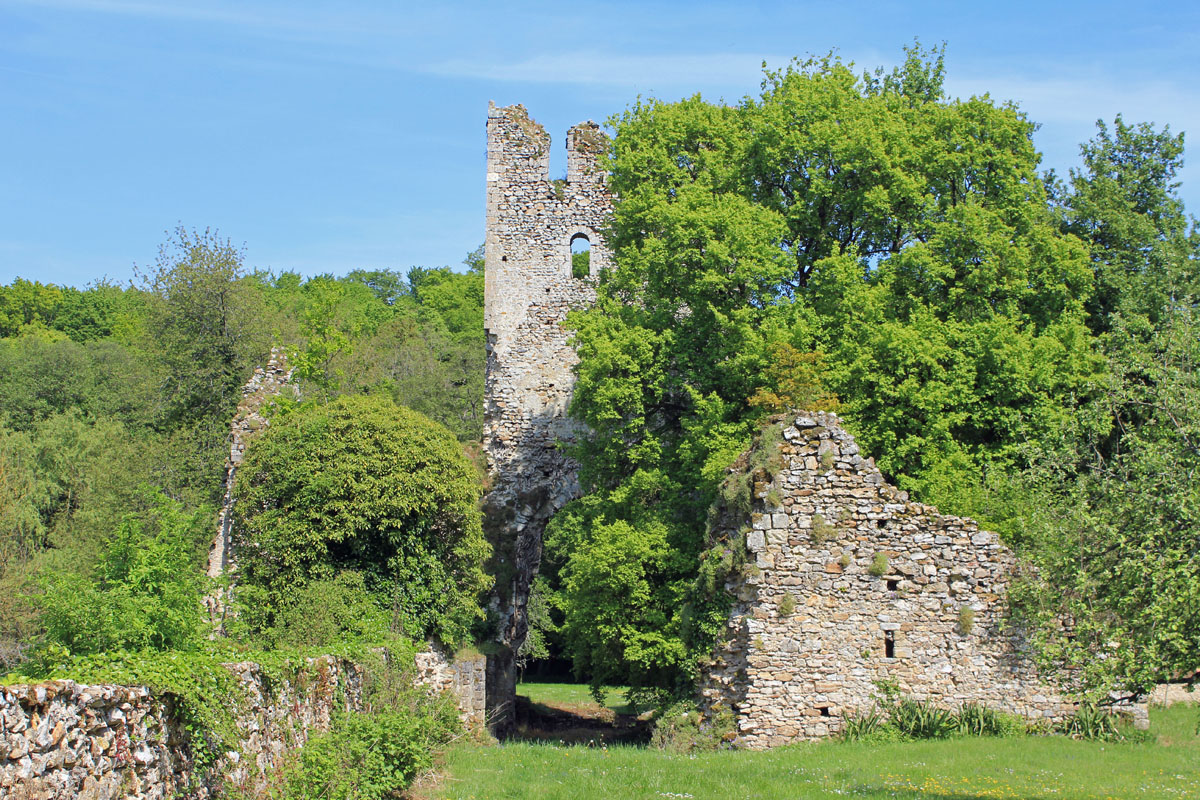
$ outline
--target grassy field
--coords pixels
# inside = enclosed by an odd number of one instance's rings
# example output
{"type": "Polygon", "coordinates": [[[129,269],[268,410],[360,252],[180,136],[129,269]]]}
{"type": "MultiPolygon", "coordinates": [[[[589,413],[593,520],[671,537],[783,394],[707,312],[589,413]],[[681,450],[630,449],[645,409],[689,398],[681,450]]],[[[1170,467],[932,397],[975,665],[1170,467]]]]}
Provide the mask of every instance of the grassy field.
{"type": "Polygon", "coordinates": [[[443,800],[500,800],[507,798],[633,800],[666,798],[796,800],[855,797],[872,799],[979,800],[986,798],[1021,798],[1025,800],[1079,800],[1099,798],[1200,798],[1200,741],[1194,733],[1199,711],[1192,705],[1152,712],[1153,743],[1078,742],[1060,737],[977,738],[870,745],[835,742],[811,743],[764,752],[724,751],[688,756],[635,747],[589,748],[517,743],[494,746],[462,746],[448,753],[439,785],[426,796],[443,800]]]}
{"type": "MultiPolygon", "coordinates": [[[[561,708],[585,711],[594,711],[602,708],[592,697],[586,685],[569,683],[543,683],[523,682],[517,686],[517,693],[528,698],[535,703],[561,708]]],[[[617,713],[628,713],[622,689],[613,689],[607,692],[605,699],[605,707],[617,713]]]]}

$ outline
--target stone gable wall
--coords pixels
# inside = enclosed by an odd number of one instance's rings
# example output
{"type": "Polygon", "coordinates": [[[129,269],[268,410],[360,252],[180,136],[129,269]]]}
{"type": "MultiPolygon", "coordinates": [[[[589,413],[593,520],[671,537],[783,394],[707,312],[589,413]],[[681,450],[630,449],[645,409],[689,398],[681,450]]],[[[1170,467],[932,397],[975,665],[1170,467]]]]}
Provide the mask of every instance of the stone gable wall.
{"type": "Polygon", "coordinates": [[[1061,693],[1039,680],[1018,631],[1004,625],[1005,595],[1016,565],[1013,554],[992,534],[969,519],[942,515],[933,507],[909,502],[906,494],[889,485],[833,414],[805,414],[787,420],[778,449],[783,465],[773,480],[756,483],[749,530],[743,535],[752,563],[726,586],[736,596],[725,643],[719,646],[701,688],[704,707],[731,709],[736,717],[738,745],[757,749],[838,733],[846,718],[873,706],[877,680],[895,681],[905,695],[953,708],[972,701],[1031,719],[1059,720],[1074,708],[1061,693]]]}
{"type": "Polygon", "coordinates": [[[565,181],[552,181],[549,172],[550,137],[520,105],[500,108],[490,104],[487,123],[485,322],[488,346],[483,444],[493,485],[485,501],[485,526],[496,548],[498,582],[495,609],[499,618],[499,652],[489,659],[489,709],[501,727],[512,710],[515,683],[514,654],[528,633],[525,611],[533,579],[541,561],[543,528],[556,511],[578,493],[577,465],[560,450],[558,443],[575,439],[576,426],[567,416],[577,357],[561,324],[569,310],[590,305],[595,299],[595,276],[611,263],[602,236],[612,205],[597,158],[607,149],[608,139],[594,122],[571,127],[566,138],[568,167],[565,181]],[[582,234],[590,241],[590,278],[574,278],[571,269],[571,240],[582,234]]]}

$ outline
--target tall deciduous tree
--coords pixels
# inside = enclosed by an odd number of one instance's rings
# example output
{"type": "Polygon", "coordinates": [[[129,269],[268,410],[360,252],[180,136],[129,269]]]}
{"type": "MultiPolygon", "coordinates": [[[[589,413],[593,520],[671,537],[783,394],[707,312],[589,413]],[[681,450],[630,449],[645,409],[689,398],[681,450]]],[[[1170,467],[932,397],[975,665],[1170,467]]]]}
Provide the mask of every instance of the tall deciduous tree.
{"type": "Polygon", "coordinates": [[[723,600],[696,588],[708,512],[726,468],[749,444],[771,398],[784,388],[825,404],[835,398],[861,443],[902,486],[962,510],[963,486],[978,484],[982,470],[1022,463],[1024,443],[1055,431],[1076,398],[1092,390],[1103,365],[1085,320],[1092,279],[1086,246],[1061,228],[1047,201],[1032,140],[1034,126],[1017,108],[980,97],[954,101],[943,94],[941,52],[911,49],[903,67],[862,77],[835,58],[813,59],[766,75],[761,96],[730,108],[693,98],[676,103],[639,102],[617,119],[610,169],[616,201],[610,241],[618,269],[602,277],[596,307],[571,316],[580,362],[571,412],[590,430],[577,449],[586,496],[556,518],[548,532],[548,567],[557,576],[565,613],[564,635],[578,666],[596,681],[669,689],[685,686],[724,618],[723,600]],[[614,592],[612,577],[617,562],[636,591],[614,592]],[[779,375],[781,353],[803,376],[779,375]]]}
{"type": "Polygon", "coordinates": [[[180,225],[170,240],[162,245],[154,267],[140,275],[143,289],[149,296],[148,333],[167,370],[166,391],[169,398],[169,417],[178,423],[227,418],[236,402],[241,385],[269,348],[270,338],[262,323],[261,299],[253,281],[247,279],[243,266],[243,252],[213,230],[190,231],[180,225]]]}

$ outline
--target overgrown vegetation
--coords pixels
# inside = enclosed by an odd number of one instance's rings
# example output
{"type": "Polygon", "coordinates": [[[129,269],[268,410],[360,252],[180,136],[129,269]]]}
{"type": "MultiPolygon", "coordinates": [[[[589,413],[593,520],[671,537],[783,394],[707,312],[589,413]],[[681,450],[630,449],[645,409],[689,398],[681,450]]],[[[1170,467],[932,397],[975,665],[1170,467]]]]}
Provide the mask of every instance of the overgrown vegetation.
{"type": "Polygon", "coordinates": [[[0,290],[0,667],[10,683],[62,677],[90,683],[144,685],[172,698],[202,772],[238,743],[233,719],[248,703],[224,662],[255,661],[271,687],[305,678],[305,659],[318,655],[343,656],[367,667],[373,687],[367,714],[345,716],[327,736],[314,738],[286,786],[286,797],[389,796],[429,764],[430,754],[459,728],[453,707],[413,687],[411,638],[438,637],[453,647],[483,615],[477,596],[486,583],[478,509],[479,475],[462,446],[479,438],[483,380],[482,251],[468,255],[468,270],[356,271],[342,278],[247,271],[242,251],[214,232],[177,229],[129,288],[100,283],[81,290],[18,279],[0,290]],[[247,558],[223,639],[210,641],[211,624],[201,598],[212,588],[202,569],[221,496],[230,422],[244,384],[274,344],[288,351],[301,401],[281,401],[244,462],[244,526],[269,516],[271,531],[244,548],[247,558]],[[254,558],[274,545],[283,549],[269,567],[254,558]]]}
{"type": "Polygon", "coordinates": [[[239,561],[239,593],[248,598],[254,593],[255,616],[265,630],[275,624],[275,609],[285,616],[298,591],[311,581],[348,580],[347,573],[359,576],[371,595],[380,599],[394,627],[417,639],[435,637],[454,648],[466,642],[471,626],[483,617],[481,592],[490,584],[481,567],[487,553],[478,506],[480,487],[476,474],[449,430],[382,397],[342,397],[329,404],[282,410],[250,448],[237,476],[234,539],[239,561]]]}
{"type": "MultiPolygon", "coordinates": [[[[726,471],[777,409],[834,406],[889,480],[943,511],[977,517],[1038,566],[1013,592],[1025,624],[1038,640],[1041,668],[1098,697],[1114,687],[1133,693],[1200,667],[1200,541],[1198,377],[1200,331],[1196,314],[1200,237],[1176,194],[1182,136],[1118,120],[1083,147],[1083,167],[1064,180],[1039,172],[1031,122],[1015,105],[945,95],[943,53],[915,46],[894,71],[859,74],[833,56],[766,72],[762,94],[732,107],[692,98],[677,102],[639,101],[611,122],[616,131],[608,165],[617,202],[607,241],[620,268],[600,276],[597,303],[569,317],[580,359],[571,411],[590,431],[576,449],[585,494],[556,518],[547,534],[546,591],[562,620],[556,640],[593,685],[621,684],[683,698],[720,630],[721,607],[709,589],[736,549],[708,540],[713,502],[745,509],[771,481],[749,470],[726,471]]],[[[812,540],[818,546],[834,538],[837,520],[813,519],[812,540]]]]}

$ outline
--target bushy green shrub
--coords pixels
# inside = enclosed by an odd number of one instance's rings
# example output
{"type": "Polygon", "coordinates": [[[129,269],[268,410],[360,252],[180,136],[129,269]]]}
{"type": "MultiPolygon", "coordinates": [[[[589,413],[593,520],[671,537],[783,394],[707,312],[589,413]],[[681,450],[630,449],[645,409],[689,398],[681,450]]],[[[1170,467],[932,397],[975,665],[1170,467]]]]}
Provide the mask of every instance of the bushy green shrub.
{"type": "MultiPolygon", "coordinates": [[[[469,627],[484,614],[478,597],[490,582],[481,566],[487,553],[477,502],[481,489],[474,470],[449,430],[382,397],[344,396],[327,405],[304,405],[275,417],[265,432],[251,444],[237,478],[234,536],[239,555],[240,584],[259,587],[267,593],[272,614],[287,614],[287,597],[312,581],[329,581],[348,569],[361,574],[366,586],[395,620],[394,626],[415,639],[435,636],[452,647],[467,640],[469,627]]],[[[280,624],[271,615],[262,629],[280,624]]]]}
{"type": "Polygon", "coordinates": [[[362,573],[346,569],[330,580],[315,580],[301,586],[292,594],[273,595],[261,586],[251,585],[239,587],[235,594],[235,613],[227,624],[227,631],[231,637],[273,649],[309,650],[339,644],[381,644],[391,639],[391,616],[370,592],[362,573]]]}
{"type": "Polygon", "coordinates": [[[868,568],[868,573],[875,577],[880,577],[884,575],[888,572],[889,564],[887,555],[882,552],[877,552],[874,556],[872,561],[868,568]]]}
{"type": "Polygon", "coordinates": [[[409,709],[395,709],[366,714],[343,714],[335,720],[330,731],[313,735],[301,750],[296,765],[288,777],[284,798],[291,800],[377,800],[395,797],[410,785],[416,776],[431,766],[436,749],[450,739],[457,727],[450,720],[421,714],[409,709]]]}

